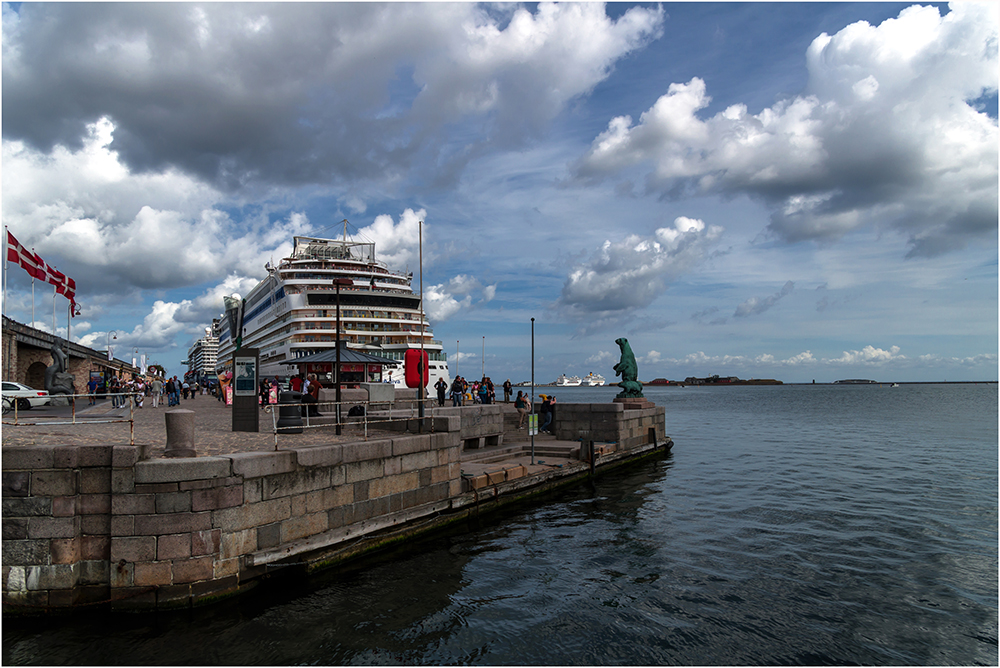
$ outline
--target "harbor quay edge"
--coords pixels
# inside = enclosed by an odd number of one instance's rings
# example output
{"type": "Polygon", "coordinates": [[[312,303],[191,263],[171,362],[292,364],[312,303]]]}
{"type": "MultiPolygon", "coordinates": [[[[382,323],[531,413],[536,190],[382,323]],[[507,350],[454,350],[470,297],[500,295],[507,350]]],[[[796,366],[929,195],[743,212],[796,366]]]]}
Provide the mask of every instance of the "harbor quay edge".
{"type": "Polygon", "coordinates": [[[187,458],[144,459],[141,447],[115,444],[19,445],[3,446],[3,498],[2,589],[4,614],[35,614],[101,606],[127,611],[204,605],[253,588],[261,577],[292,566],[310,571],[329,567],[391,544],[512,503],[522,503],[546,491],[669,448],[673,443],[665,434],[665,409],[656,406],[630,410],[619,404],[562,404],[553,432],[559,443],[574,449],[568,454],[538,442],[538,451],[550,464],[529,465],[525,455],[525,432],[504,434],[504,411],[497,405],[430,410],[433,433],[394,433],[384,438],[187,458]]]}

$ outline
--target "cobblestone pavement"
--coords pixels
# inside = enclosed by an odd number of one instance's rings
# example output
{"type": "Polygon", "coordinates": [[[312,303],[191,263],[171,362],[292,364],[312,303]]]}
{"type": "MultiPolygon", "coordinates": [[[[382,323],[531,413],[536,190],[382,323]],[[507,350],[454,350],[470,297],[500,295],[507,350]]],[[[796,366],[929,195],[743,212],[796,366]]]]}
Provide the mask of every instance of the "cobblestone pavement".
{"type": "MultiPolygon", "coordinates": [[[[152,458],[163,457],[166,441],[166,411],[179,409],[194,411],[195,417],[195,446],[198,456],[207,456],[256,451],[273,451],[275,447],[272,414],[261,409],[259,415],[259,432],[232,432],[231,408],[210,396],[200,396],[182,401],[179,407],[167,407],[164,402],[154,409],[147,397],[143,408],[134,408],[134,442],[138,445],[150,445],[152,458]]],[[[3,416],[2,443],[4,447],[33,444],[129,444],[128,407],[113,409],[109,400],[104,400],[93,406],[88,406],[85,399],[77,399],[76,424],[47,424],[53,422],[68,422],[74,418],[71,407],[45,407],[18,412],[15,426],[13,412],[3,416]]],[[[345,425],[340,436],[335,433],[334,419],[329,416],[308,419],[311,426],[304,429],[302,434],[278,434],[278,450],[303,446],[357,441],[365,438],[363,426],[353,424],[345,425]]],[[[368,439],[386,438],[398,433],[369,426],[368,439]]]]}

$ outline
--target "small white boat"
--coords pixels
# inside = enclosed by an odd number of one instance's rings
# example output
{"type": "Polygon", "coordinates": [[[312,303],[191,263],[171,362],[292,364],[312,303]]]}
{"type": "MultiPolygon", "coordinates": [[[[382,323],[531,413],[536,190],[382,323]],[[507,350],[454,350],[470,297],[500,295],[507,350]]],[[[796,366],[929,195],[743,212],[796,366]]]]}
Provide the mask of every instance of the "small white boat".
{"type": "Polygon", "coordinates": [[[580,386],[582,383],[582,379],[577,376],[573,376],[567,377],[564,373],[556,380],[556,385],[562,387],[580,386]]]}

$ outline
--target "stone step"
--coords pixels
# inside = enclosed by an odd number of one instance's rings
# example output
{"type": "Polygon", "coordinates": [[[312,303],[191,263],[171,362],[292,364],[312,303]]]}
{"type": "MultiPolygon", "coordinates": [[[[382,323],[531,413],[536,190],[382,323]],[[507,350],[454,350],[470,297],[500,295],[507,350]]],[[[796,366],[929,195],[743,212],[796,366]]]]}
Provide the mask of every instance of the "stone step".
{"type": "MultiPolygon", "coordinates": [[[[482,464],[506,461],[518,456],[525,456],[531,454],[531,443],[520,443],[493,449],[477,451],[463,451],[462,462],[473,462],[482,464]]],[[[574,459],[579,459],[579,445],[548,444],[541,443],[536,440],[534,451],[536,457],[556,457],[574,459]]]]}

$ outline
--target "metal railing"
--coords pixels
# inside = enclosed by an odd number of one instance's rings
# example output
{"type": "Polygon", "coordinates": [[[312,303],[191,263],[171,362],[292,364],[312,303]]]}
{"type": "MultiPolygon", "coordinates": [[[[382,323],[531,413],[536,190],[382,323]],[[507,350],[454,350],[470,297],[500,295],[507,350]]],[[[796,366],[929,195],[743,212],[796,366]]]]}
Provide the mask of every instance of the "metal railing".
{"type": "Polygon", "coordinates": [[[107,393],[98,395],[90,394],[67,394],[49,395],[50,405],[52,400],[62,397],[68,400],[71,411],[68,420],[51,419],[47,418],[41,420],[27,421],[20,418],[25,411],[19,409],[19,402],[17,397],[3,397],[3,417],[2,424],[7,426],[22,427],[45,425],[73,425],[94,424],[129,423],[129,444],[134,446],[134,413],[136,393],[131,393],[107,393]],[[109,398],[112,397],[122,397],[122,405],[111,405],[111,410],[128,408],[128,417],[79,418],[77,412],[77,398],[109,398]]]}
{"type": "MultiPolygon", "coordinates": [[[[369,425],[387,424],[419,419],[419,400],[396,400],[392,402],[383,401],[354,400],[350,401],[324,401],[305,403],[284,403],[268,404],[263,407],[264,412],[271,415],[275,450],[278,450],[278,434],[290,435],[298,433],[298,429],[326,429],[349,426],[362,426],[365,441],[369,438],[369,425]],[[301,419],[302,425],[278,426],[282,408],[295,412],[301,419]],[[365,409],[360,415],[350,415],[350,409],[359,405],[365,409]],[[370,411],[373,406],[378,407],[378,413],[373,416],[370,411]],[[413,404],[408,407],[401,407],[397,404],[413,404]]],[[[431,417],[431,400],[425,400],[425,419],[431,417]]],[[[428,431],[433,433],[433,420],[428,431]]]]}

